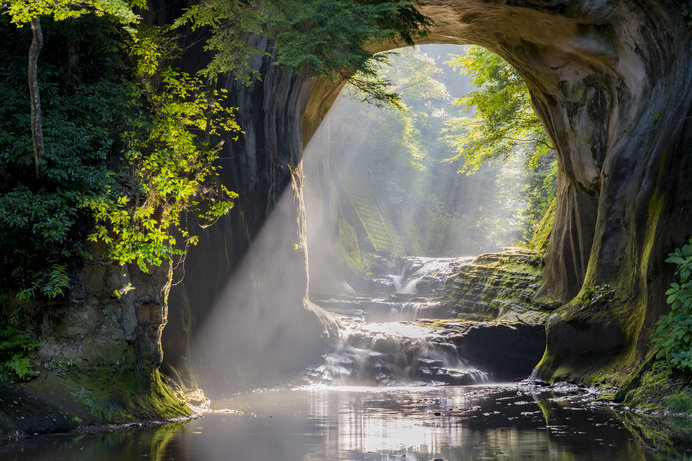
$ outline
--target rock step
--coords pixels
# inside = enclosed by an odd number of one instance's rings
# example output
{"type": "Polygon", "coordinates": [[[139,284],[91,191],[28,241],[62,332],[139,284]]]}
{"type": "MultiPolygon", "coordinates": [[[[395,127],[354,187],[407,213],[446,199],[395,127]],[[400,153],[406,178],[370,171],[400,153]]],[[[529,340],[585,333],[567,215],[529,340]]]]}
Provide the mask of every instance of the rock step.
{"type": "Polygon", "coordinates": [[[459,267],[456,273],[446,279],[443,292],[444,306],[449,317],[462,317],[469,314],[483,314],[491,318],[503,315],[508,312],[522,313],[531,310],[541,310],[541,306],[536,305],[532,300],[541,283],[542,261],[538,255],[524,249],[509,249],[503,252],[482,254],[471,263],[459,267]]]}

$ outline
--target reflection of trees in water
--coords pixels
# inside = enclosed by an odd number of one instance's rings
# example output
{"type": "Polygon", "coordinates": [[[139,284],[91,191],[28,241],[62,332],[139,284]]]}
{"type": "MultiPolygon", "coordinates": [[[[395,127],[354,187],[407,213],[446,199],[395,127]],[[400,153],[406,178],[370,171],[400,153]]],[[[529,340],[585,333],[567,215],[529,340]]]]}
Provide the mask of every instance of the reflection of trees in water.
{"type": "MultiPolygon", "coordinates": [[[[210,460],[246,461],[289,460],[315,461],[344,459],[364,461],[394,459],[459,461],[473,459],[639,460],[661,458],[668,459],[669,450],[682,452],[686,447],[675,431],[664,433],[674,427],[663,425],[664,419],[617,412],[613,408],[596,405],[583,392],[566,399],[564,394],[528,390],[515,386],[433,388],[370,388],[293,390],[261,392],[239,395],[218,403],[238,411],[207,415],[193,421],[102,434],[38,437],[21,441],[21,454],[15,459],[103,461],[146,458],[158,461],[173,459],[185,461],[210,460]],[[639,441],[661,449],[658,453],[641,447],[639,441]]],[[[13,452],[0,447],[0,454],[12,460],[13,452]]]]}

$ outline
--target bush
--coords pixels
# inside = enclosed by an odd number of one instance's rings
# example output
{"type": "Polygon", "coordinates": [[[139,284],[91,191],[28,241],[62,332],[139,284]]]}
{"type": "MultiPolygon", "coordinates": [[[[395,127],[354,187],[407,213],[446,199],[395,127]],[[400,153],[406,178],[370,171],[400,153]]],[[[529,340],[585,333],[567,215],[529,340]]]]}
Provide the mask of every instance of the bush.
{"type": "Polygon", "coordinates": [[[664,358],[676,368],[682,371],[692,371],[692,237],[689,243],[671,253],[666,261],[676,265],[675,273],[678,278],[678,282],[673,282],[666,292],[667,302],[671,307],[671,312],[659,319],[656,330],[653,336],[654,344],[658,347],[657,358],[664,358]]]}
{"type": "Polygon", "coordinates": [[[30,357],[30,353],[38,348],[39,344],[33,337],[26,333],[22,333],[12,327],[4,329],[0,329],[0,370],[8,372],[21,380],[28,380],[40,373],[33,368],[30,357]]]}

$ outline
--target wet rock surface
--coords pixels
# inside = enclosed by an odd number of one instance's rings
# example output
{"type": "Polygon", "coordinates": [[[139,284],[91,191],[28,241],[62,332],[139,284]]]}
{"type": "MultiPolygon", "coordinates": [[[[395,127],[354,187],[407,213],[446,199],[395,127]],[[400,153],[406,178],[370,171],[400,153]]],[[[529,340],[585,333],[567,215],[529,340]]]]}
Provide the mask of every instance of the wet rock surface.
{"type": "Polygon", "coordinates": [[[473,384],[487,381],[487,374],[471,366],[460,356],[456,347],[447,337],[432,329],[412,322],[366,323],[350,319],[342,319],[341,336],[331,352],[325,355],[325,364],[308,371],[308,378],[314,382],[338,384],[392,386],[401,385],[460,385],[473,384]]]}
{"type": "Polygon", "coordinates": [[[528,376],[543,354],[545,347],[545,323],[550,311],[531,303],[531,297],[539,287],[541,263],[539,258],[528,250],[516,250],[484,255],[477,258],[427,258],[378,255],[371,280],[345,287],[339,295],[324,295],[314,301],[339,317],[341,328],[338,340],[326,355],[324,364],[309,371],[310,380],[340,384],[375,384],[384,386],[399,385],[404,383],[422,385],[469,384],[494,380],[515,380],[528,376]],[[364,292],[370,287],[374,287],[372,293],[364,292]]]}

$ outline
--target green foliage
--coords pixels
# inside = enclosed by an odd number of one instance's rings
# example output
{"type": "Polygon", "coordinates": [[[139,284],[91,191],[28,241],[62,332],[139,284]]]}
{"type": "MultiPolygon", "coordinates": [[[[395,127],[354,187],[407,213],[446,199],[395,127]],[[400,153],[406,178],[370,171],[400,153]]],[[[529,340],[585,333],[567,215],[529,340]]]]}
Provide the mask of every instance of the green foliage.
{"type": "MultiPolygon", "coordinates": [[[[33,161],[23,58],[6,49],[1,71],[7,78],[0,82],[0,95],[5,102],[0,109],[0,173],[8,180],[0,186],[0,277],[4,288],[16,290],[22,302],[38,297],[57,298],[69,287],[69,271],[87,255],[85,244],[91,218],[97,225],[91,239],[106,242],[111,258],[120,263],[136,262],[143,270],[185,253],[185,248],[197,241],[181,220],[186,211],[194,211],[201,225],[208,225],[231,208],[235,194],[215,182],[220,145],[212,146],[207,138],[229,131],[238,131],[231,109],[223,105],[226,93],[209,91],[201,79],[177,72],[170,65],[176,52],[175,40],[155,29],[142,29],[130,47],[131,59],[124,56],[122,38],[113,25],[91,15],[74,21],[44,25],[62,42],[73,41],[85,52],[79,56],[82,73],[73,76],[74,69],[66,68],[60,43],[48,42],[40,73],[44,113],[43,123],[46,146],[41,182],[33,178],[31,167],[33,161]],[[123,60],[132,59],[137,64],[134,76],[123,60]]],[[[8,40],[22,44],[24,32],[7,30],[8,40]]]]}
{"type": "Polygon", "coordinates": [[[463,158],[465,162],[461,171],[469,173],[475,170],[484,162],[494,158],[506,159],[520,148],[530,150],[530,157],[533,162],[553,149],[552,145],[531,105],[531,97],[525,83],[513,67],[497,55],[483,48],[474,46],[464,55],[453,57],[449,63],[456,69],[460,68],[472,75],[472,81],[478,89],[457,100],[454,104],[474,110],[473,116],[450,119],[446,124],[447,131],[451,133],[447,139],[457,152],[456,158],[463,158]]]}
{"type": "Polygon", "coordinates": [[[444,84],[435,77],[441,72],[432,59],[414,48],[406,48],[391,56],[390,66],[382,66],[379,70],[384,80],[393,82],[390,89],[402,95],[400,110],[389,107],[383,109],[354,101],[350,96],[354,95],[363,100],[363,94],[358,87],[349,84],[332,111],[328,122],[340,126],[329,135],[334,155],[332,161],[350,199],[364,225],[371,243],[366,246],[396,252],[421,253],[421,235],[429,234],[421,226],[428,224],[439,207],[439,200],[430,193],[430,167],[434,165],[434,160],[428,156],[430,145],[436,142],[433,134],[429,140],[423,135],[425,131],[437,131],[431,126],[431,109],[427,105],[448,98],[444,84]],[[409,79],[398,81],[401,74],[405,74],[409,79]]]}
{"type": "Polygon", "coordinates": [[[49,271],[39,271],[35,274],[33,283],[31,287],[21,290],[17,296],[20,301],[27,301],[36,297],[37,291],[48,298],[55,298],[61,296],[69,287],[70,283],[70,279],[67,273],[64,265],[53,264],[49,271]]]}
{"type": "Polygon", "coordinates": [[[126,155],[132,170],[125,187],[118,191],[110,190],[109,194],[86,202],[96,221],[96,231],[89,238],[93,241],[102,241],[109,246],[109,256],[121,264],[136,262],[142,271],[147,272],[150,266],[156,266],[177,256],[184,256],[188,246],[196,244],[198,238],[190,233],[183,219],[185,213],[191,212],[199,219],[202,226],[207,226],[230,210],[237,195],[214,181],[218,175],[218,161],[221,144],[212,146],[207,137],[241,130],[234,120],[234,109],[224,106],[227,90],[209,91],[200,78],[175,70],[164,62],[176,50],[166,49],[165,45],[175,43],[162,38],[160,31],[149,29],[139,35],[137,45],[131,49],[138,59],[137,75],[142,80],[150,116],[139,120],[128,134],[128,151],[126,155]],[[184,240],[179,245],[176,235],[184,240]]]}
{"type": "Polygon", "coordinates": [[[19,332],[15,327],[9,327],[4,329],[0,329],[0,370],[10,373],[21,380],[28,380],[40,374],[33,366],[30,359],[30,353],[39,348],[39,343],[29,334],[19,332]]]}
{"type": "Polygon", "coordinates": [[[615,292],[610,285],[606,284],[601,285],[590,286],[584,287],[579,297],[579,303],[582,310],[586,309],[595,310],[603,309],[615,300],[615,292]]]}
{"type": "Polygon", "coordinates": [[[331,152],[331,162],[356,213],[363,225],[353,223],[355,228],[366,230],[359,236],[361,248],[383,248],[382,235],[397,242],[389,251],[428,255],[447,256],[492,251],[517,239],[520,220],[512,218],[521,206],[520,200],[522,183],[515,171],[523,171],[522,167],[503,169],[499,163],[482,165],[474,176],[458,175],[455,168],[441,161],[449,156],[449,150],[440,133],[446,116],[461,115],[461,109],[451,104],[453,96],[473,89],[467,79],[458,75],[447,66],[441,65],[453,47],[437,45],[430,47],[409,47],[397,50],[390,58],[390,65],[381,67],[379,71],[382,78],[391,82],[391,90],[401,96],[402,111],[388,107],[382,109],[354,101],[348,94],[360,95],[348,84],[332,109],[325,124],[340,127],[329,131],[328,140],[331,152]],[[382,213],[368,213],[367,207],[375,208],[382,213]],[[387,226],[381,226],[380,214],[387,226]],[[375,232],[378,226],[383,232],[375,232]]]}
{"type": "Polygon", "coordinates": [[[46,150],[42,162],[43,175],[40,181],[34,177],[26,79],[25,56],[19,50],[26,46],[27,31],[8,26],[6,16],[0,16],[3,23],[2,38],[7,45],[0,52],[0,97],[3,101],[0,111],[0,246],[0,284],[4,289],[16,291],[23,300],[41,295],[50,298],[59,297],[69,285],[67,277],[76,263],[85,256],[84,241],[88,224],[88,215],[82,207],[84,203],[102,195],[115,185],[114,169],[119,168],[117,156],[125,147],[121,134],[135,115],[139,106],[136,86],[123,77],[125,67],[116,39],[118,33],[115,27],[103,19],[89,16],[77,20],[58,23],[45,22],[45,27],[56,39],[46,43],[45,56],[40,69],[44,116],[43,121],[46,150]],[[64,49],[64,42],[75,42],[84,49],[79,70],[67,68],[69,57],[64,49]]]}
{"type": "Polygon", "coordinates": [[[457,153],[448,161],[462,161],[459,173],[472,174],[483,164],[495,160],[506,160],[512,156],[523,156],[527,178],[523,195],[528,205],[522,214],[525,221],[524,239],[530,239],[548,209],[557,189],[557,162],[552,144],[532,106],[530,93],[522,78],[513,67],[499,56],[478,46],[468,48],[467,54],[454,57],[447,63],[453,67],[471,75],[477,89],[456,100],[455,104],[473,112],[465,116],[449,118],[445,123],[446,141],[457,153]]]}
{"type": "Polygon", "coordinates": [[[670,411],[678,413],[692,413],[692,390],[688,389],[685,392],[675,393],[668,396],[664,397],[663,402],[666,408],[670,411]]]}
{"type": "Polygon", "coordinates": [[[637,371],[632,374],[614,396],[616,401],[623,401],[630,408],[649,411],[667,411],[679,413],[692,413],[692,391],[689,386],[689,380],[681,370],[668,361],[651,357],[637,371]]]}
{"type": "Polygon", "coordinates": [[[411,46],[414,37],[423,35],[431,24],[430,20],[420,13],[415,2],[394,0],[270,0],[266,1],[214,0],[198,4],[190,8],[176,25],[180,26],[188,24],[194,29],[206,26],[212,30],[204,48],[213,52],[213,57],[203,74],[211,78],[230,72],[247,84],[260,75],[252,66],[250,57],[266,53],[248,41],[248,34],[263,34],[272,41],[274,63],[295,72],[308,76],[349,80],[374,101],[393,101],[397,98],[387,90],[387,82],[377,78],[376,64],[386,61],[386,55],[376,55],[366,47],[369,43],[401,40],[411,46]]]}
{"type": "Polygon", "coordinates": [[[55,21],[78,18],[84,15],[92,13],[98,16],[110,16],[127,26],[136,22],[140,19],[132,10],[132,6],[146,7],[146,0],[133,0],[129,2],[121,0],[46,0],[42,1],[30,0],[1,0],[0,8],[6,10],[13,23],[20,27],[34,19],[41,16],[50,16],[55,21]]]}
{"type": "Polygon", "coordinates": [[[666,302],[671,306],[671,312],[659,319],[656,330],[652,338],[654,343],[658,347],[657,358],[663,358],[669,362],[676,368],[683,371],[692,371],[692,237],[688,244],[684,245],[668,255],[666,262],[676,265],[675,273],[678,278],[678,282],[673,282],[666,292],[666,302]]]}

